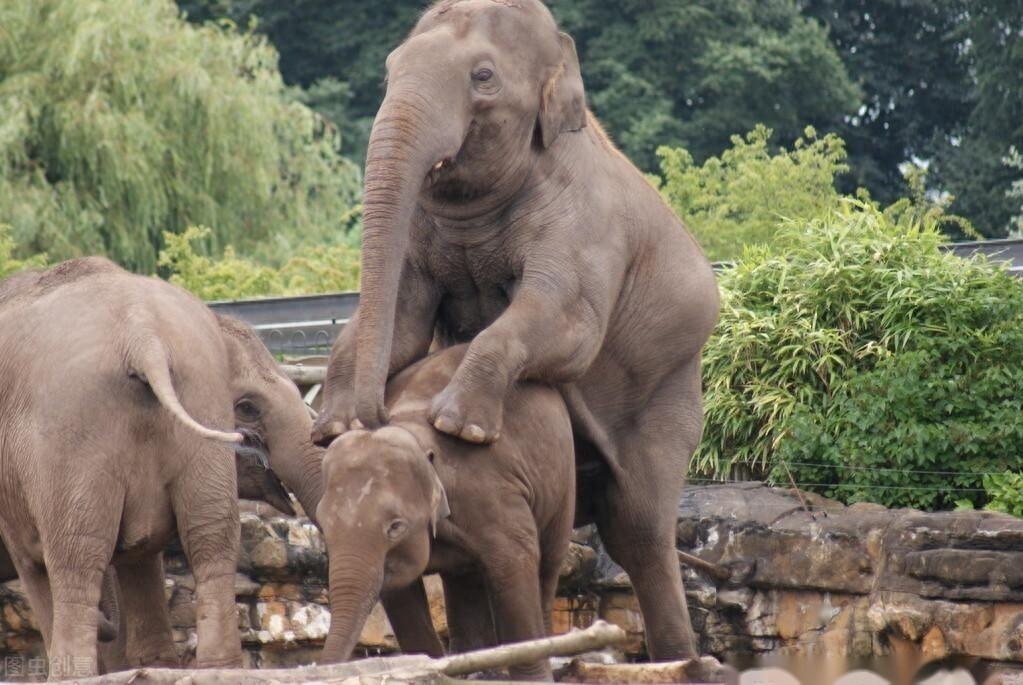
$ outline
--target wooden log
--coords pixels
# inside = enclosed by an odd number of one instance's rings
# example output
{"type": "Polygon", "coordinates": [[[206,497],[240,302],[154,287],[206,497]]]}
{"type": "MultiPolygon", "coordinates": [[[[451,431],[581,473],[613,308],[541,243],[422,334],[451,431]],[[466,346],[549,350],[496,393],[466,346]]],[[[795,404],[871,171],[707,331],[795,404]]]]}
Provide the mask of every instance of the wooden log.
{"type": "Polygon", "coordinates": [[[448,677],[522,664],[553,656],[569,656],[622,643],[627,639],[623,629],[598,620],[593,626],[563,635],[519,643],[437,659],[414,655],[370,658],[346,663],[285,669],[193,669],[141,668],[95,677],[74,679],[83,685],[224,685],[236,683],[259,685],[317,682],[329,684],[354,683],[361,685],[376,683],[440,683],[448,677]]]}
{"type": "Polygon", "coordinates": [[[522,665],[553,656],[569,656],[624,643],[629,638],[624,630],[618,626],[599,620],[588,628],[542,639],[512,644],[446,657],[440,671],[446,676],[461,676],[482,671],[518,665],[522,665]]]}

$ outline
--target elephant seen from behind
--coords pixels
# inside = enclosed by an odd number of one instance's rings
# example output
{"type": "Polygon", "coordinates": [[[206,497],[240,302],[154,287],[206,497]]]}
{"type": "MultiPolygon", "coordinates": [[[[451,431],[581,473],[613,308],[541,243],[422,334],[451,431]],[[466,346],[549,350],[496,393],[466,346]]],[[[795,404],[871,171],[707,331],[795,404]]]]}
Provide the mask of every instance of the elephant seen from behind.
{"type": "Polygon", "coordinates": [[[239,535],[236,447],[266,451],[271,465],[309,513],[315,512],[322,487],[321,450],[308,441],[312,420],[294,384],[283,375],[256,335],[240,322],[214,315],[201,301],[177,287],[157,279],[132,275],[103,258],[67,260],[49,270],[19,274],[0,285],[0,531],[39,623],[55,678],[66,676],[60,669],[74,665],[76,676],[97,669],[97,630],[102,578],[111,562],[117,570],[121,612],[127,615],[125,645],[129,665],[177,663],[164,592],[162,549],[177,532],[196,580],[198,642],[195,657],[198,667],[239,665],[241,657],[234,592],[239,535]]]}

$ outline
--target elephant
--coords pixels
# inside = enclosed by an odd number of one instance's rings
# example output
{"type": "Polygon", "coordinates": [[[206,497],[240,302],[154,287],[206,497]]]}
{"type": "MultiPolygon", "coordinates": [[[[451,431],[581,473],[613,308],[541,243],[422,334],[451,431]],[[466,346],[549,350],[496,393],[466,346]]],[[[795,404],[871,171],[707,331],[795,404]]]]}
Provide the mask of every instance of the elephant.
{"type": "Polygon", "coordinates": [[[659,661],[697,656],[675,548],[676,513],[688,466],[703,431],[700,354],[718,319],[719,297],[713,270],[692,236],[650,183],[614,146],[588,108],[574,43],[539,0],[441,0],[427,9],[407,38],[386,60],[386,93],[372,127],[365,168],[360,306],[332,347],[321,412],[312,439],[320,445],[355,427],[376,428],[388,422],[384,391],[387,378],[435,348],[468,342],[470,347],[449,383],[431,399],[428,415],[436,430],[473,442],[490,443],[500,438],[508,394],[518,378],[557,384],[567,404],[575,432],[577,461],[590,470],[591,505],[581,512],[596,524],[610,555],[629,573],[646,623],[649,655],[659,661]]]}
{"type": "Polygon", "coordinates": [[[96,673],[101,580],[111,563],[117,570],[120,610],[126,617],[125,647],[130,664],[177,664],[166,607],[161,552],[176,531],[197,581],[197,667],[238,665],[242,659],[233,589],[240,537],[235,449],[265,449],[274,472],[287,484],[307,512],[315,512],[322,489],[322,451],[308,440],[313,421],[294,384],[282,373],[256,335],[242,323],[215,315],[196,297],[162,280],[133,275],[103,258],[71,259],[44,271],[21,274],[0,285],[0,531],[42,631],[54,678],[96,673]]]}
{"type": "MultiPolygon", "coordinates": [[[[297,515],[290,502],[290,496],[269,465],[266,454],[256,449],[236,449],[235,458],[238,494],[239,498],[266,502],[289,517],[297,515]]],[[[100,614],[97,635],[99,642],[110,642],[117,639],[120,631],[120,610],[117,600],[116,573],[111,565],[104,576],[100,604],[100,614]]],[[[0,539],[0,584],[17,579],[17,570],[5,544],[0,539]]],[[[125,654],[114,657],[118,666],[129,663],[125,654]]]]}
{"type": "MultiPolygon", "coordinates": [[[[331,622],[323,653],[325,662],[348,659],[372,606],[381,599],[402,650],[440,656],[444,651],[432,623],[422,575],[439,572],[443,582],[452,650],[461,651],[543,637],[550,631],[551,614],[560,569],[567,552],[576,505],[572,425],[560,394],[550,387],[532,383],[517,383],[507,397],[508,428],[500,441],[490,445],[474,445],[434,431],[426,415],[430,400],[450,379],[468,348],[460,345],[440,351],[397,374],[387,386],[391,424],[373,431],[357,430],[344,433],[329,446],[323,464],[324,491],[317,513],[328,551],[331,622]]],[[[545,660],[512,669],[512,679],[552,680],[549,663],[545,660]]]]}

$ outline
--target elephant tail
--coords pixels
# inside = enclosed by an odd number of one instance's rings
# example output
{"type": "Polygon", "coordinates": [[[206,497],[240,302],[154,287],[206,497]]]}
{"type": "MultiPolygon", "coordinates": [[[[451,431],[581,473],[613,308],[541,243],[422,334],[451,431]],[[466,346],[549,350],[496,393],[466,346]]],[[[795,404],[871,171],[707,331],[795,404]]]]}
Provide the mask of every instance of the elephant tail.
{"type": "Polygon", "coordinates": [[[136,347],[136,354],[128,356],[136,358],[129,361],[129,374],[148,384],[161,405],[168,411],[184,426],[203,438],[220,442],[242,444],[245,438],[238,432],[226,432],[208,428],[196,421],[181,404],[172,382],[168,358],[164,346],[157,340],[151,339],[136,347]]]}

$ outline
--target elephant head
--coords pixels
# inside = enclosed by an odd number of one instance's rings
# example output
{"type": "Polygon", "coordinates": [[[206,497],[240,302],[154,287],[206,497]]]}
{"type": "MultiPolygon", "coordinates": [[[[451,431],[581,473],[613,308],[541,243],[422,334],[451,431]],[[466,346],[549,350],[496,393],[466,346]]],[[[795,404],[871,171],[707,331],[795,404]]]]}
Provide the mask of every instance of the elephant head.
{"type": "Polygon", "coordinates": [[[530,171],[546,156],[559,154],[559,141],[586,126],[587,112],[580,70],[573,39],[558,30],[551,14],[539,0],[444,0],[428,9],[404,43],[387,57],[387,91],[372,128],[366,161],[361,289],[355,377],[356,414],[365,427],[376,427],[386,421],[383,399],[390,358],[398,284],[413,218],[418,206],[437,220],[467,223],[497,211],[527,184],[530,171]]]}
{"type": "Polygon", "coordinates": [[[310,442],[312,417],[296,386],[281,370],[265,346],[252,330],[244,324],[229,317],[218,316],[218,322],[231,364],[229,382],[234,400],[235,426],[245,438],[245,445],[236,448],[239,479],[239,494],[245,497],[242,487],[251,487],[256,499],[264,499],[286,514],[290,508],[286,493],[274,488],[274,472],[294,494],[309,517],[314,519],[322,491],[322,466],[323,450],[310,442]],[[272,472],[265,470],[264,465],[272,468],[272,472]]]}
{"type": "Polygon", "coordinates": [[[235,447],[238,497],[244,499],[264,501],[288,516],[295,516],[296,512],[291,505],[290,497],[287,490],[270,467],[269,455],[260,444],[261,440],[255,433],[245,433],[245,444],[235,447]]]}
{"type": "Polygon", "coordinates": [[[438,519],[448,515],[447,501],[443,486],[432,464],[433,453],[423,448],[412,433],[400,426],[388,426],[373,432],[358,430],[341,435],[329,446],[324,462],[324,493],[319,505],[317,518],[323,531],[329,558],[329,591],[331,622],[323,653],[323,661],[342,661],[349,658],[369,614],[382,592],[407,586],[424,574],[429,560],[431,539],[435,532],[438,519]]]}

